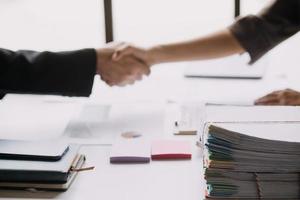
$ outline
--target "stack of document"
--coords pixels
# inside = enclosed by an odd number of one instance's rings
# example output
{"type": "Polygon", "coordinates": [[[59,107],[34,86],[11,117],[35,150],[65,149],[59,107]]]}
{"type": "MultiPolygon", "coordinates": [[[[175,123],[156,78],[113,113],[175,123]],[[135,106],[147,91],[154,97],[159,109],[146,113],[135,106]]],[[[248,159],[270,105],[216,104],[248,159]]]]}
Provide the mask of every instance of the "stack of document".
{"type": "Polygon", "coordinates": [[[85,156],[78,153],[79,149],[79,145],[70,145],[63,142],[55,141],[39,142],[35,142],[11,140],[0,140],[0,188],[19,189],[29,189],[62,190],[67,190],[75,178],[79,169],[82,167],[85,161],[85,156]]]}
{"type": "Polygon", "coordinates": [[[299,133],[300,129],[300,122],[295,122],[242,122],[238,123],[217,123],[207,124],[205,131],[205,151],[204,155],[205,177],[207,184],[207,198],[217,199],[228,198],[250,198],[289,199],[298,198],[300,189],[299,183],[300,179],[300,137],[299,133]]]}

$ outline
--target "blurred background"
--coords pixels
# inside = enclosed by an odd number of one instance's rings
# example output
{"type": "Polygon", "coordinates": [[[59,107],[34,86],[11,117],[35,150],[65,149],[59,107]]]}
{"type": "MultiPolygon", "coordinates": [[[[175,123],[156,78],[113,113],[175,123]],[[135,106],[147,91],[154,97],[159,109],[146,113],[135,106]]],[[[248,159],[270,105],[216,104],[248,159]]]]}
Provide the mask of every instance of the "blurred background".
{"type": "MultiPolygon", "coordinates": [[[[60,50],[102,46],[105,42],[105,33],[103,0],[0,0],[0,23],[1,27],[0,36],[0,41],[1,47],[12,49],[60,50]]],[[[141,45],[150,45],[162,42],[168,42],[196,37],[228,25],[234,21],[234,0],[188,0],[184,1],[180,0],[153,0],[149,1],[133,0],[112,0],[115,40],[120,41],[127,41],[137,43],[141,45]]],[[[255,13],[271,0],[241,0],[241,15],[245,15],[249,13],[255,13]]]]}

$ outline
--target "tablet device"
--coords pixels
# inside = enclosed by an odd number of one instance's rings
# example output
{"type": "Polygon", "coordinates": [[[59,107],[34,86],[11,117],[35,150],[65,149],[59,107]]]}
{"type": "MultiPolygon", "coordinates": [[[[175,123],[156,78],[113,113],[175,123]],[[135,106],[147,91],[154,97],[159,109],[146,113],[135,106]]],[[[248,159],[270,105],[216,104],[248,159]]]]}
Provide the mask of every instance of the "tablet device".
{"type": "Polygon", "coordinates": [[[263,78],[266,70],[267,64],[265,58],[258,61],[252,65],[248,65],[247,62],[243,56],[229,56],[231,57],[210,60],[202,61],[196,61],[188,63],[186,68],[184,72],[185,77],[197,78],[212,78],[233,79],[259,79],[263,78]]]}

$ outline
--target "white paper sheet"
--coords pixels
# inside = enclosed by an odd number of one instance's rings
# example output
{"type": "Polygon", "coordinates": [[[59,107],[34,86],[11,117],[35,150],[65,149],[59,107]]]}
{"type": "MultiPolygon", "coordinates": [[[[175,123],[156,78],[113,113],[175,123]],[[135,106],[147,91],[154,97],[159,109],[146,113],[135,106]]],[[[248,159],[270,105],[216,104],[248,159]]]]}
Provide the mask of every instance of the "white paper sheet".
{"type": "Polygon", "coordinates": [[[47,139],[60,137],[69,121],[77,115],[81,108],[81,103],[70,98],[36,95],[8,95],[4,100],[0,102],[0,139],[12,139],[35,140],[47,139]]]}
{"type": "Polygon", "coordinates": [[[165,131],[165,104],[147,103],[123,103],[125,104],[102,105],[98,105],[99,118],[90,118],[88,113],[96,117],[97,115],[94,110],[84,107],[78,118],[71,120],[64,132],[64,137],[73,143],[88,144],[113,144],[117,136],[128,131],[140,132],[144,134],[152,137],[163,134],[165,131]],[[109,116],[107,118],[103,116],[109,116]]]}

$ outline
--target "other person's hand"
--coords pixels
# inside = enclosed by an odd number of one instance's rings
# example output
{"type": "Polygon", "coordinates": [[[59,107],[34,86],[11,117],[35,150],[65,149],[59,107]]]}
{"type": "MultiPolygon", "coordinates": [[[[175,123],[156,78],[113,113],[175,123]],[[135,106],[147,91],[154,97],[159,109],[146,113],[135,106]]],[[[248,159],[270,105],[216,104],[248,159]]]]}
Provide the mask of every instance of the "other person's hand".
{"type": "Polygon", "coordinates": [[[117,47],[112,57],[114,61],[117,61],[128,56],[132,56],[138,59],[142,62],[143,62],[149,66],[153,65],[155,64],[155,60],[153,55],[152,57],[150,50],[132,45],[125,43],[123,43],[117,47]]]}
{"type": "Polygon", "coordinates": [[[106,82],[108,85],[113,86],[117,85],[118,86],[124,86],[128,84],[132,84],[136,81],[142,79],[143,75],[150,75],[150,68],[147,64],[140,60],[132,56],[128,56],[121,58],[117,60],[113,60],[112,57],[113,54],[120,45],[111,45],[104,48],[98,49],[96,50],[97,54],[97,74],[99,74],[102,80],[106,82]]]}
{"type": "Polygon", "coordinates": [[[291,105],[295,106],[296,105],[300,105],[300,92],[290,89],[287,89],[283,90],[275,91],[265,96],[260,98],[255,101],[255,105],[291,105]]]}

